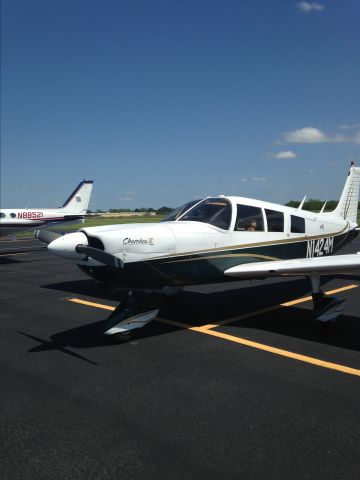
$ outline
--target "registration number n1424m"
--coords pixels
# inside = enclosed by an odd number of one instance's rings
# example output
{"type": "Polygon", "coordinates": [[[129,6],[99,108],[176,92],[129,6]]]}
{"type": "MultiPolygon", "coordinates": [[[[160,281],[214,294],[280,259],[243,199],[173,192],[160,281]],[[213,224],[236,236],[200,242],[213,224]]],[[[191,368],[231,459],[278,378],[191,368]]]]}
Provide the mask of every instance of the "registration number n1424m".
{"type": "Polygon", "coordinates": [[[307,243],[307,252],[306,257],[308,258],[313,257],[317,257],[325,255],[329,255],[333,252],[334,242],[334,237],[328,237],[326,238],[322,238],[315,240],[309,240],[307,243]]]}

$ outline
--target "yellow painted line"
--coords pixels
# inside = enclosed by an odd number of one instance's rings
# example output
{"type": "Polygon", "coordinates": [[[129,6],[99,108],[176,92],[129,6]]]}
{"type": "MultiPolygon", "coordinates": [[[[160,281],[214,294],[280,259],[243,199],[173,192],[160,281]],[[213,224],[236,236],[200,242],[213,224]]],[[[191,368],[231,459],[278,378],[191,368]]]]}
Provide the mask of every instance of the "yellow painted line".
{"type": "Polygon", "coordinates": [[[210,330],[217,327],[226,325],[240,321],[249,318],[273,311],[277,310],[281,307],[278,305],[274,305],[276,306],[273,306],[261,309],[244,314],[229,318],[222,321],[218,321],[216,324],[212,324],[204,325],[200,327],[192,327],[195,329],[201,329],[201,331],[210,330]]]}
{"type": "MultiPolygon", "coordinates": [[[[256,316],[264,313],[268,313],[276,310],[282,307],[288,307],[313,300],[311,296],[307,296],[291,301],[270,307],[265,308],[250,312],[246,314],[241,315],[217,322],[216,324],[210,324],[199,327],[203,330],[209,330],[221,326],[228,325],[232,323],[256,316]]],[[[325,292],[326,295],[330,295],[353,289],[359,287],[359,285],[352,284],[347,286],[325,292]]]]}
{"type": "Polygon", "coordinates": [[[338,371],[356,376],[360,376],[360,370],[352,368],[346,366],[325,361],[315,358],[295,353],[277,348],[255,342],[242,338],[231,335],[226,334],[212,330],[205,330],[200,333],[202,333],[226,340],[230,341],[250,347],[269,352],[278,355],[314,365],[325,368],[338,371]]]}
{"type": "MultiPolygon", "coordinates": [[[[308,297],[303,297],[298,299],[280,304],[280,306],[286,307],[306,302],[312,300],[312,296],[306,296],[308,297]]],[[[357,288],[360,286],[358,285],[353,284],[347,286],[325,292],[326,295],[330,295],[357,288]]]]}
{"type": "Polygon", "coordinates": [[[349,367],[343,365],[325,361],[316,358],[303,355],[267,345],[252,341],[239,337],[200,327],[189,327],[186,325],[175,321],[158,318],[155,320],[167,324],[177,326],[204,334],[212,336],[229,341],[274,354],[317,366],[356,376],[360,376],[360,370],[349,367]]]}
{"type": "Polygon", "coordinates": [[[75,298],[68,298],[67,301],[71,302],[88,306],[106,310],[113,311],[114,311],[116,307],[114,307],[107,305],[96,303],[79,299],[75,298]]]}
{"type": "MultiPolygon", "coordinates": [[[[156,318],[156,321],[186,329],[236,343],[267,352],[317,366],[328,369],[356,376],[360,376],[360,370],[343,365],[325,361],[317,358],[299,354],[285,350],[238,337],[213,330],[214,328],[227,323],[232,323],[241,319],[247,318],[278,309],[282,306],[286,307],[292,305],[309,301],[313,297],[304,297],[299,299],[272,307],[266,308],[252,312],[236,317],[223,322],[219,322],[215,325],[206,325],[199,327],[188,325],[180,322],[158,318],[156,318]]],[[[116,307],[83,300],[75,298],[69,298],[67,301],[101,309],[113,311],[116,307]]],[[[351,285],[326,292],[324,292],[328,295],[352,289],[358,287],[358,285],[351,285]]]]}

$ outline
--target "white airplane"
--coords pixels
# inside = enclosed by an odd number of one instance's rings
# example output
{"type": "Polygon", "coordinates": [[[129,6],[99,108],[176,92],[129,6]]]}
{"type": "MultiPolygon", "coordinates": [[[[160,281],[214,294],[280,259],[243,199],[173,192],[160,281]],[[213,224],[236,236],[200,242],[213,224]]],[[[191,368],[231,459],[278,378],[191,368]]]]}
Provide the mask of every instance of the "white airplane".
{"type": "Polygon", "coordinates": [[[0,209],[0,236],[13,235],[22,231],[53,227],[64,223],[71,224],[83,223],[88,207],[93,186],[93,181],[89,181],[83,180],[71,194],[61,208],[53,209],[0,209]]]}
{"type": "Polygon", "coordinates": [[[235,280],[284,276],[307,276],[311,280],[315,319],[322,321],[334,320],[345,306],[342,298],[325,296],[320,288],[320,276],[353,271],[360,269],[360,254],[333,255],[357,235],[357,215],[360,179],[360,169],[352,164],[338,205],[334,211],[316,213],[302,210],[303,202],[297,209],[253,199],[231,196],[213,196],[187,203],[157,224],[112,225],[87,228],[62,236],[44,231],[40,232],[39,239],[48,243],[48,249],[55,254],[72,260],[88,275],[123,294],[122,301],[106,321],[104,333],[110,335],[120,342],[128,340],[132,331],[145,325],[158,314],[163,296],[172,294],[185,286],[233,281],[235,280]]]}

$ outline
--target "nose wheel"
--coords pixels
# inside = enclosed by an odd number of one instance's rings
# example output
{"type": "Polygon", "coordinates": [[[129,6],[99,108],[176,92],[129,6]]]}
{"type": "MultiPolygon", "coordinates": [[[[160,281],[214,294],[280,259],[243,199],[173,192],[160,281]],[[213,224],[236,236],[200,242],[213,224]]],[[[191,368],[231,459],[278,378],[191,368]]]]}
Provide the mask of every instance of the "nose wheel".
{"type": "Polygon", "coordinates": [[[127,343],[133,336],[134,330],[142,327],[155,318],[159,312],[162,301],[162,295],[155,293],[134,292],[129,291],[124,298],[110,315],[105,322],[104,335],[111,335],[115,342],[120,343],[127,343]]]}

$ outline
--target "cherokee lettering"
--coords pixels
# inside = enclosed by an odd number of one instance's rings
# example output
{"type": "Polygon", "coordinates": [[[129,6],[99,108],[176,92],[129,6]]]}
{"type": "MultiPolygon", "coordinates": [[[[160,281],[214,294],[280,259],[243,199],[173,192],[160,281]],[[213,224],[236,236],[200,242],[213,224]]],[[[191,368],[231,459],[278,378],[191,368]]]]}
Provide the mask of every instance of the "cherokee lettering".
{"type": "Polygon", "coordinates": [[[129,237],[126,237],[123,241],[123,245],[154,245],[154,239],[152,238],[145,239],[141,238],[137,239],[133,239],[129,237]]]}

